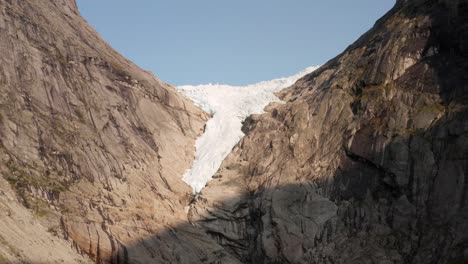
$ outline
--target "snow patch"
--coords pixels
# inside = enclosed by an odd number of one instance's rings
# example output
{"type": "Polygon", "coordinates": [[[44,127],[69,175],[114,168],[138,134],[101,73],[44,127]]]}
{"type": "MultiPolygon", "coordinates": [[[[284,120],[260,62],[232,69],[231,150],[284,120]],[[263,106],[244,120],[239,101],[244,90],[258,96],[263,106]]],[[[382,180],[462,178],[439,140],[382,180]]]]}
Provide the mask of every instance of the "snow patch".
{"type": "Polygon", "coordinates": [[[178,90],[188,97],[197,105],[205,111],[211,114],[212,118],[207,122],[205,132],[196,140],[196,150],[195,159],[191,167],[183,176],[183,180],[193,188],[195,193],[199,192],[218,170],[224,160],[244,135],[241,130],[243,121],[250,115],[263,113],[263,110],[269,103],[281,101],[273,94],[284,88],[291,86],[300,78],[318,68],[319,67],[310,67],[293,76],[266,81],[246,86],[234,86],[218,84],[198,85],[194,86],[190,85],[186,85],[177,87],[178,90]]]}

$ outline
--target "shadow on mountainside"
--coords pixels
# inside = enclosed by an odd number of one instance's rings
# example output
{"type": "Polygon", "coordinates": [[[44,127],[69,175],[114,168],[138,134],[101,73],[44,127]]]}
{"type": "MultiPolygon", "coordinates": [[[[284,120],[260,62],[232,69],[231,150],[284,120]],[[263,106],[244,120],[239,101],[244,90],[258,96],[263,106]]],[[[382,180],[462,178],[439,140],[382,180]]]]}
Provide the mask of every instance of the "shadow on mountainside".
{"type": "MultiPolygon", "coordinates": [[[[425,1],[429,5],[419,6],[424,1],[413,1],[403,13],[408,17],[436,12],[430,38],[423,50],[423,62],[434,72],[427,72],[421,64],[407,69],[410,73],[398,81],[398,88],[410,93],[424,93],[438,95],[443,101],[438,105],[433,105],[420,111],[444,113],[435,123],[424,129],[413,128],[412,119],[405,133],[394,135],[380,152],[375,153],[373,147],[384,135],[377,133],[371,124],[357,133],[349,146],[343,146],[339,168],[326,180],[319,179],[303,181],[287,185],[277,185],[261,186],[251,191],[247,187],[233,197],[212,201],[205,198],[203,190],[190,206],[189,221],[169,226],[163,231],[148,237],[135,240],[132,245],[115,245],[110,259],[100,258],[99,262],[120,263],[412,263],[468,263],[468,113],[467,80],[468,64],[467,5],[461,1],[425,1]],[[449,12],[459,12],[455,19],[449,12]],[[440,5],[445,8],[433,8],[440,5]]],[[[243,182],[257,175],[238,171],[239,181],[243,182]]],[[[326,70],[327,66],[310,76],[315,76],[326,70]]],[[[357,112],[356,118],[361,118],[357,112]]]]}
{"type": "MultiPolygon", "coordinates": [[[[114,256],[110,263],[151,263],[151,259],[143,258],[142,252],[151,251],[153,263],[230,263],[468,263],[468,110],[468,80],[466,76],[468,69],[468,44],[467,24],[468,4],[462,1],[411,1],[402,13],[408,17],[430,15],[433,19],[430,39],[423,48],[422,63],[408,69],[409,73],[397,81],[398,87],[406,92],[436,94],[442,99],[441,104],[419,110],[443,114],[426,129],[414,128],[414,115],[405,133],[395,134],[378,154],[371,148],[384,135],[377,133],[371,125],[361,130],[354,138],[350,146],[344,146],[339,168],[329,180],[312,180],[290,185],[261,187],[252,191],[245,190],[236,196],[220,201],[207,201],[202,193],[193,203],[189,214],[192,221],[177,226],[127,247],[123,256],[114,256]],[[427,72],[422,65],[427,65],[433,72],[427,72]]],[[[330,66],[332,61],[305,79],[317,76],[330,66]]],[[[239,171],[239,181],[254,177],[239,171]]],[[[351,49],[363,43],[366,39],[360,39],[351,49]]]]}
{"type": "MultiPolygon", "coordinates": [[[[436,164],[426,164],[431,152],[422,151],[428,147],[427,134],[410,136],[410,144],[415,150],[411,155],[422,153],[422,158],[411,164],[420,170],[398,175],[362,157],[350,153],[332,183],[311,182],[302,184],[284,186],[242,194],[232,200],[217,201],[218,207],[205,210],[199,221],[179,225],[129,246],[124,250],[125,254],[114,256],[111,263],[237,263],[343,263],[341,254],[352,257],[347,263],[463,263],[468,260],[467,252],[468,244],[468,211],[467,205],[468,181],[465,176],[468,166],[466,155],[467,137],[452,135],[447,141],[439,142],[442,151],[438,153],[436,164]],[[277,248],[279,254],[274,258],[264,253],[270,247],[277,248]],[[298,258],[292,262],[290,256],[283,256],[281,247],[286,247],[289,253],[298,258]],[[430,174],[425,174],[424,167],[429,167],[430,174]],[[437,165],[441,171],[430,171],[437,165]],[[233,210],[223,210],[223,205],[233,210]],[[457,144],[460,140],[464,141],[462,145],[457,144]],[[236,206],[226,206],[232,202],[236,206]],[[221,246],[214,246],[214,241],[221,246]],[[424,260],[423,255],[429,256],[424,260]]],[[[195,204],[204,203],[202,194],[195,204]]],[[[388,144],[393,148],[401,142],[388,144]]],[[[463,115],[466,121],[466,111],[463,115]]]]}
{"type": "MultiPolygon", "coordinates": [[[[408,17],[434,12],[430,39],[423,49],[423,61],[434,73],[427,73],[421,65],[409,68],[410,73],[397,82],[398,88],[414,94],[423,93],[438,95],[443,102],[419,110],[442,115],[432,125],[423,129],[413,128],[414,115],[405,132],[385,139],[385,147],[376,153],[373,148],[385,135],[377,133],[371,122],[354,136],[351,144],[342,148],[339,168],[327,179],[308,179],[294,184],[261,186],[250,191],[247,186],[233,197],[212,201],[205,198],[203,190],[190,206],[189,221],[169,226],[163,231],[146,238],[136,239],[132,245],[114,245],[112,258],[100,258],[99,262],[120,263],[414,263],[468,263],[468,109],[468,79],[468,38],[467,23],[468,5],[461,1],[424,1],[414,0],[403,13],[408,17]],[[455,17],[450,12],[458,12],[455,17]]],[[[239,182],[246,182],[256,174],[237,171],[239,182]]],[[[329,63],[305,79],[317,76],[333,64],[329,63]]],[[[349,48],[352,49],[366,41],[365,36],[349,48]]],[[[382,116],[381,122],[388,122],[388,116],[382,116]]],[[[357,113],[355,118],[363,118],[357,113]]],[[[386,109],[390,105],[381,105],[386,109]]]]}
{"type": "MultiPolygon", "coordinates": [[[[467,110],[450,114],[425,131],[417,131],[407,136],[394,138],[381,153],[366,155],[366,146],[357,142],[346,150],[339,169],[330,181],[318,180],[283,186],[273,186],[239,194],[235,197],[219,201],[206,201],[202,192],[193,202],[189,215],[192,221],[180,224],[119,250],[108,262],[115,263],[415,263],[468,263],[468,180],[466,174],[468,170],[468,114],[467,110]],[[386,156],[386,161],[380,164],[375,158],[386,156]]],[[[247,175],[239,175],[239,181],[243,181],[242,177],[256,177],[247,175]]]]}

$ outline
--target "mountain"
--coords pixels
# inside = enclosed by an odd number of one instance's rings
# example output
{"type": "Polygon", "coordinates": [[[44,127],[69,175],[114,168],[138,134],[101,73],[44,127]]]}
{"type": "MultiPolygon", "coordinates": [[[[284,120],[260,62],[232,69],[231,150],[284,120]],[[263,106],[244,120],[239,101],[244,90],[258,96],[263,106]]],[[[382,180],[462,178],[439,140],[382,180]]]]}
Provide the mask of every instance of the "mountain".
{"type": "MultiPolygon", "coordinates": [[[[169,85],[164,83],[149,72],[142,70],[112,49],[80,15],[75,0],[36,1],[0,0],[0,146],[0,263],[80,263],[86,261],[85,256],[97,262],[150,262],[157,258],[185,260],[192,257],[189,253],[182,255],[185,241],[191,240],[182,236],[168,238],[165,242],[155,241],[128,251],[137,241],[186,220],[184,208],[192,196],[192,190],[181,180],[181,176],[189,167],[193,158],[195,140],[201,133],[208,116],[169,85]]],[[[202,249],[210,248],[209,242],[197,242],[202,249]]],[[[189,228],[192,235],[200,232],[189,228]]]]}
{"type": "Polygon", "coordinates": [[[366,263],[468,263],[468,112],[468,4],[466,0],[401,0],[370,30],[342,53],[313,72],[246,87],[216,85],[172,87],[132,63],[113,50],[80,15],[75,0],[34,1],[0,0],[0,263],[366,263]],[[211,132],[220,130],[225,138],[214,137],[211,132]],[[202,173],[192,173],[199,163],[202,173]]]}
{"type": "Polygon", "coordinates": [[[224,161],[220,169],[190,208],[190,220],[215,238],[229,252],[245,263],[468,263],[468,118],[467,114],[468,90],[468,2],[460,0],[401,0],[364,35],[341,54],[278,94],[286,103],[269,106],[265,114],[252,116],[243,129],[247,134],[224,161]]]}
{"type": "Polygon", "coordinates": [[[219,168],[222,162],[241,138],[245,135],[242,130],[242,122],[251,115],[262,113],[267,104],[280,101],[274,93],[292,85],[300,78],[316,69],[318,67],[309,67],[303,71],[292,76],[257,83],[245,86],[235,86],[215,84],[201,85],[186,85],[178,87],[178,89],[206,112],[211,114],[212,118],[207,123],[204,132],[196,141],[196,153],[192,168],[184,174],[183,179],[186,182],[193,188],[196,193],[201,190],[216,172],[219,168]]]}

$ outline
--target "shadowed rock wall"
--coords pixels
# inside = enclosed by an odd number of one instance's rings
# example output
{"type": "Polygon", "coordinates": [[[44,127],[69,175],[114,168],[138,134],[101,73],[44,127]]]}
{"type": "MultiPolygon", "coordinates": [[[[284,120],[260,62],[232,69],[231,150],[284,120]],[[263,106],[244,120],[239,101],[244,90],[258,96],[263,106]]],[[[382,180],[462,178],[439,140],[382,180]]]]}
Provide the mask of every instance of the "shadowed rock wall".
{"type": "Polygon", "coordinates": [[[280,105],[270,105],[267,114],[251,117],[243,130],[249,132],[225,161],[214,180],[202,192],[199,199],[191,208],[191,219],[217,239],[220,244],[246,263],[462,263],[468,259],[468,177],[468,118],[467,114],[468,68],[468,5],[466,1],[401,1],[368,32],[341,54],[279,94],[287,103],[280,105]],[[225,202],[226,193],[236,197],[225,202]]]}

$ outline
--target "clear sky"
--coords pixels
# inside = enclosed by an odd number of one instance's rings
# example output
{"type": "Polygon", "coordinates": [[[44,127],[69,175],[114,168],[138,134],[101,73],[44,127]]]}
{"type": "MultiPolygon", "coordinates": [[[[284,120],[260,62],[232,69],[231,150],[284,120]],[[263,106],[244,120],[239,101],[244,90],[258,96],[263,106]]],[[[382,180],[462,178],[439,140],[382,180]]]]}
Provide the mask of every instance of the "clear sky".
{"type": "Polygon", "coordinates": [[[337,55],[367,30],[394,5],[395,0],[329,0],[325,1],[311,0],[142,0],[135,1],[122,0],[77,0],[81,13],[114,48],[141,67],[152,72],[164,81],[174,85],[214,83],[224,83],[234,85],[243,85],[274,78],[292,75],[309,66],[322,64],[337,55]]]}

